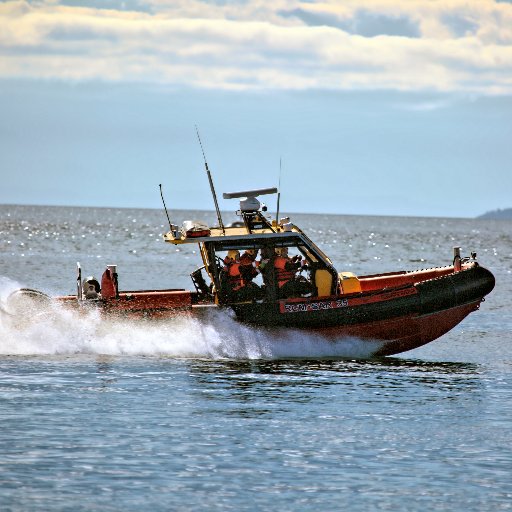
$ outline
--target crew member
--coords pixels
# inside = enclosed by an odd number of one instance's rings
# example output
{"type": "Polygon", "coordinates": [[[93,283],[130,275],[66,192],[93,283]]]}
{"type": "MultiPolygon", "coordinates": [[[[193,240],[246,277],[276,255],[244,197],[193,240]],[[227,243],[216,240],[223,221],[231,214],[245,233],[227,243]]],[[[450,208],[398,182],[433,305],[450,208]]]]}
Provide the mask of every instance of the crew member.
{"type": "Polygon", "coordinates": [[[227,286],[227,293],[232,296],[235,293],[244,285],[242,277],[240,273],[240,255],[239,251],[235,250],[230,250],[226,256],[223,261],[225,265],[223,269],[223,274],[224,280],[227,286]]]}
{"type": "Polygon", "coordinates": [[[303,295],[311,292],[311,286],[309,282],[304,279],[300,280],[296,279],[296,272],[300,269],[302,264],[300,255],[297,255],[291,258],[288,255],[288,247],[275,248],[276,255],[274,262],[274,266],[278,287],[278,295],[285,298],[303,295]]]}
{"type": "Polygon", "coordinates": [[[243,287],[239,291],[238,296],[239,300],[256,300],[261,299],[263,295],[263,291],[258,284],[252,281],[259,274],[258,263],[255,261],[257,256],[257,250],[252,250],[250,249],[245,251],[240,258],[240,262],[239,271],[242,278],[243,287]]]}
{"type": "Polygon", "coordinates": [[[257,266],[255,260],[257,255],[257,251],[249,249],[245,251],[240,258],[239,263],[240,261],[239,271],[241,275],[244,285],[255,284],[251,282],[258,274],[257,266]]]}

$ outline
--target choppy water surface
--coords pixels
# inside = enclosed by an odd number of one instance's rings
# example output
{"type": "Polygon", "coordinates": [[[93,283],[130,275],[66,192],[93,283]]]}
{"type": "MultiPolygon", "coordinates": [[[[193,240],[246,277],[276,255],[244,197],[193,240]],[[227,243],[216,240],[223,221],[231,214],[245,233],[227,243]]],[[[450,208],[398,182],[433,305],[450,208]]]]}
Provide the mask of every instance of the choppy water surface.
{"type": "MultiPolygon", "coordinates": [[[[443,265],[451,261],[453,246],[462,245],[464,255],[475,249],[481,262],[495,274],[498,285],[478,312],[439,340],[398,357],[374,361],[365,359],[365,345],[355,338],[332,343],[298,332],[271,332],[242,325],[226,314],[213,314],[205,323],[183,318],[157,324],[105,322],[92,313],[79,319],[69,312],[59,312],[55,321],[43,316],[38,324],[21,328],[0,321],[0,510],[310,510],[314,507],[323,510],[507,510],[512,508],[512,223],[455,219],[426,219],[296,215],[292,217],[330,255],[337,268],[360,274],[443,265]]],[[[86,273],[100,276],[105,264],[118,263],[121,288],[191,287],[188,274],[200,264],[194,246],[179,251],[161,242],[165,218],[160,211],[0,206],[0,297],[22,284],[53,294],[74,293],[75,261],[80,261],[86,273]]],[[[179,219],[195,217],[213,220],[212,213],[172,212],[179,219]]]]}

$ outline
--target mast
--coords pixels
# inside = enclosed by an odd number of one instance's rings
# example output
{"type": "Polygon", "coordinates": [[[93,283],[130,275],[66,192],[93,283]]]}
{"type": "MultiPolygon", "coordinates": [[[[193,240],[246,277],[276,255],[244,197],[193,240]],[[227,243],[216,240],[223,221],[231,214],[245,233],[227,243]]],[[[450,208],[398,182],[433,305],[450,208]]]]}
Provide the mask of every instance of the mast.
{"type": "Polygon", "coordinates": [[[225,229],[218,204],[217,198],[210,171],[207,162],[206,158],[201,139],[199,133],[197,125],[195,126],[197,135],[203,156],[206,171],[211,191],[214,201],[217,216],[220,228],[222,229],[223,234],[225,234],[225,229]]]}

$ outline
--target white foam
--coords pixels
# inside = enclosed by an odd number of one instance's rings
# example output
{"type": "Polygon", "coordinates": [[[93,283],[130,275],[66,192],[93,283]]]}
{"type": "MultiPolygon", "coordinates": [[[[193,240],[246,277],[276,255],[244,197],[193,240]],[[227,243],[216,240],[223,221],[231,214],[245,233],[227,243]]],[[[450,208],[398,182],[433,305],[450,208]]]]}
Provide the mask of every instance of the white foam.
{"type": "MultiPolygon", "coordinates": [[[[268,329],[252,327],[238,322],[228,311],[212,311],[202,319],[184,316],[163,321],[103,319],[98,311],[78,312],[66,309],[58,304],[52,304],[47,310],[33,312],[30,322],[20,323],[5,315],[0,314],[0,355],[39,355],[88,354],[162,356],[181,358],[238,359],[329,358],[367,358],[380,348],[381,343],[350,338],[331,341],[319,335],[292,329],[268,329]]],[[[16,288],[16,283],[0,283],[0,297],[4,297],[16,288]]]]}

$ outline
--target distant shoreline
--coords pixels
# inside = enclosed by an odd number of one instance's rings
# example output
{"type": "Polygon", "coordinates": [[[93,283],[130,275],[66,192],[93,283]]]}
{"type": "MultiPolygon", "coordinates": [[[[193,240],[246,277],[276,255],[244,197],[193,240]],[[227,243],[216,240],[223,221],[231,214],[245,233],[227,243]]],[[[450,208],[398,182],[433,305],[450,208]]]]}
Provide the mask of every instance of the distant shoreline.
{"type": "Polygon", "coordinates": [[[498,219],[496,220],[505,219],[512,219],[512,208],[508,208],[504,209],[499,209],[487,212],[482,215],[481,215],[476,218],[483,219],[498,219]]]}
{"type": "MultiPolygon", "coordinates": [[[[481,215],[475,217],[467,216],[454,217],[449,215],[437,216],[415,215],[383,214],[347,213],[317,212],[296,212],[290,211],[282,212],[283,215],[293,216],[298,215],[318,216],[333,215],[349,217],[378,217],[401,218],[412,218],[465,219],[504,220],[512,220],[512,208],[506,208],[489,211],[481,215]]],[[[162,211],[162,207],[122,206],[86,205],[41,204],[21,203],[0,203],[0,208],[20,207],[25,208],[67,208],[87,210],[118,210],[122,211],[133,210],[162,211]]],[[[201,208],[196,209],[192,208],[175,208],[169,210],[173,212],[190,212],[194,214],[214,215],[214,210],[201,208]]],[[[223,215],[232,216],[234,212],[229,210],[221,210],[223,215]]]]}

